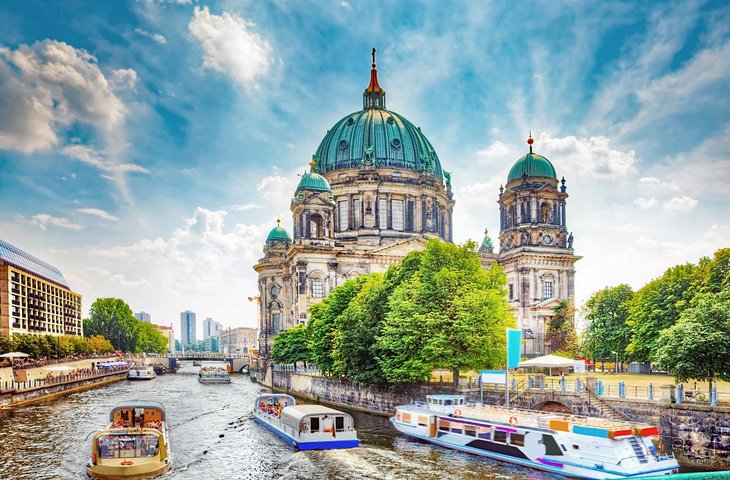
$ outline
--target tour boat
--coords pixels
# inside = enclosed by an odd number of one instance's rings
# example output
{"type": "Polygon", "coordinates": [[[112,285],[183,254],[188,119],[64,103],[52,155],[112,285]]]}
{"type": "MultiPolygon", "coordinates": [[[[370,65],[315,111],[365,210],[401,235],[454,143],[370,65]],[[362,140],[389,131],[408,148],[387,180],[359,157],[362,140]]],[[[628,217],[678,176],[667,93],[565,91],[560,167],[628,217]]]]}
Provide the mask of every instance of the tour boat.
{"type": "Polygon", "coordinates": [[[157,375],[153,367],[146,365],[133,365],[128,372],[128,380],[149,380],[154,379],[157,375]]]}
{"type": "Polygon", "coordinates": [[[171,458],[169,448],[169,437],[164,407],[160,403],[152,401],[130,401],[118,404],[110,413],[110,424],[104,429],[94,434],[91,441],[92,460],[87,465],[87,474],[93,479],[118,480],[129,480],[155,477],[168,471],[171,467],[171,458]]]}
{"type": "Polygon", "coordinates": [[[430,395],[425,403],[418,402],[397,407],[395,416],[389,419],[395,428],[406,435],[449,448],[575,478],[590,479],[622,479],[673,474],[677,472],[679,467],[675,459],[661,451],[661,440],[656,426],[547,412],[515,409],[466,403],[463,395],[430,395]]]}
{"type": "Polygon", "coordinates": [[[201,384],[227,384],[231,383],[231,379],[228,370],[226,366],[202,366],[199,371],[198,379],[201,384]]]}
{"type": "Polygon", "coordinates": [[[357,447],[359,443],[354,425],[354,421],[350,415],[334,409],[319,405],[307,405],[297,404],[292,396],[284,394],[264,394],[256,398],[253,415],[256,421],[282,438],[289,443],[301,450],[320,450],[337,449],[357,447]]]}

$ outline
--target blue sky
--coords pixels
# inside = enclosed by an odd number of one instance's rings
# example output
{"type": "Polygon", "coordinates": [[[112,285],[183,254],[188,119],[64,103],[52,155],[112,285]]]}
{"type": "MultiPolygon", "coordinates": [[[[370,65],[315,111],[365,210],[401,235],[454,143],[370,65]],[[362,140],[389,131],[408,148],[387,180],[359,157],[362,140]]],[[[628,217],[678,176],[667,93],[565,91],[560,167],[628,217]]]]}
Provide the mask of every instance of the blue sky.
{"type": "Polygon", "coordinates": [[[298,179],[326,132],[337,120],[361,107],[361,95],[369,79],[370,49],[376,46],[380,82],[387,93],[388,107],[420,126],[437,151],[445,169],[453,172],[456,240],[481,239],[485,226],[496,239],[498,226],[497,193],[515,159],[525,153],[528,130],[536,137],[535,151],[548,157],[569,186],[568,227],[574,232],[576,253],[584,257],[577,265],[577,298],[579,305],[596,289],[626,281],[636,289],[671,265],[710,255],[730,238],[730,154],[725,146],[730,135],[730,7],[722,2],[393,2],[288,2],[151,0],[103,2],[91,1],[9,1],[0,5],[0,238],[58,266],[83,298],[85,312],[97,296],[123,297],[135,311],[148,311],[154,322],[179,326],[179,312],[188,308],[232,326],[256,325],[254,305],[245,299],[257,292],[253,265],[278,214],[290,228],[289,200],[298,179]]]}

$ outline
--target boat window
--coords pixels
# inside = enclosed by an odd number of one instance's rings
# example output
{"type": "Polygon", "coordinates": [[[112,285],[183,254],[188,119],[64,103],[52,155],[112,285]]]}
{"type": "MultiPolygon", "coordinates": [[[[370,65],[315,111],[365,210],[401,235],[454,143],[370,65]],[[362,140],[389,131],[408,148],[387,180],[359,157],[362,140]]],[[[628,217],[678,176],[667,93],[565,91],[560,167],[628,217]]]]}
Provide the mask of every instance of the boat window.
{"type": "Polygon", "coordinates": [[[440,420],[439,421],[438,426],[439,430],[448,431],[450,426],[450,424],[448,421],[440,420]]]}
{"type": "Polygon", "coordinates": [[[396,415],[396,419],[399,421],[402,421],[402,414],[399,410],[396,415]]]}
{"type": "Polygon", "coordinates": [[[574,449],[578,450],[579,448],[579,446],[575,444],[573,445],[573,449],[574,449]]]}
{"type": "Polygon", "coordinates": [[[344,430],[344,417],[340,416],[336,416],[335,419],[335,427],[337,431],[341,431],[344,430]]]}
{"type": "Polygon", "coordinates": [[[450,406],[452,404],[451,400],[445,400],[444,402],[446,403],[443,403],[447,406],[450,406]]]}
{"type": "Polygon", "coordinates": [[[460,424],[458,424],[454,423],[453,425],[452,423],[451,431],[452,433],[461,434],[463,433],[463,431],[460,424]]]}
{"type": "Polygon", "coordinates": [[[459,405],[463,405],[464,403],[464,399],[459,399],[458,402],[459,405]]]}
{"type": "Polygon", "coordinates": [[[428,417],[424,416],[418,416],[418,425],[423,426],[427,426],[428,424],[428,417]]]}
{"type": "Polygon", "coordinates": [[[314,432],[318,432],[320,429],[320,421],[319,417],[311,417],[310,419],[310,423],[311,431],[314,432]]]}
{"type": "Polygon", "coordinates": [[[97,453],[100,458],[128,458],[151,457],[156,455],[159,438],[155,435],[105,435],[97,438],[97,453]]]}
{"type": "Polygon", "coordinates": [[[507,439],[507,433],[503,431],[497,430],[494,431],[494,435],[493,437],[495,442],[497,442],[506,443],[507,439]]]}
{"type": "Polygon", "coordinates": [[[562,452],[556,441],[552,435],[543,434],[541,442],[545,447],[547,455],[562,455],[562,452]]]}
{"type": "Polygon", "coordinates": [[[490,439],[491,437],[491,429],[487,427],[479,427],[478,432],[478,437],[482,439],[490,439]]]}
{"type": "Polygon", "coordinates": [[[524,440],[525,436],[524,434],[520,434],[512,433],[510,436],[510,444],[513,445],[520,446],[524,446],[524,440]]]}
{"type": "Polygon", "coordinates": [[[472,425],[465,425],[465,430],[464,432],[467,436],[476,437],[476,427],[472,425]]]}
{"type": "Polygon", "coordinates": [[[409,413],[403,413],[403,422],[406,423],[411,423],[411,414],[409,413]]]}
{"type": "Polygon", "coordinates": [[[562,443],[561,446],[563,451],[567,451],[567,449],[562,443]]]}

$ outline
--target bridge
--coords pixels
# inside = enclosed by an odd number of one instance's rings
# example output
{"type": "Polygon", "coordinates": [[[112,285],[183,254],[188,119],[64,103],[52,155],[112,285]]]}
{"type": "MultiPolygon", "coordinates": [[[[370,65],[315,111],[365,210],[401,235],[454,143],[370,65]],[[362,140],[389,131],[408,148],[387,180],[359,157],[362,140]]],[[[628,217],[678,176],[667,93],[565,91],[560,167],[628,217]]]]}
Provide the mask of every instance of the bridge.
{"type": "Polygon", "coordinates": [[[168,367],[170,371],[174,371],[178,368],[180,364],[192,361],[212,361],[228,363],[234,372],[247,373],[251,359],[251,355],[231,354],[225,354],[213,352],[193,352],[177,352],[163,356],[150,356],[148,355],[139,360],[145,365],[152,364],[161,364],[168,367]]]}

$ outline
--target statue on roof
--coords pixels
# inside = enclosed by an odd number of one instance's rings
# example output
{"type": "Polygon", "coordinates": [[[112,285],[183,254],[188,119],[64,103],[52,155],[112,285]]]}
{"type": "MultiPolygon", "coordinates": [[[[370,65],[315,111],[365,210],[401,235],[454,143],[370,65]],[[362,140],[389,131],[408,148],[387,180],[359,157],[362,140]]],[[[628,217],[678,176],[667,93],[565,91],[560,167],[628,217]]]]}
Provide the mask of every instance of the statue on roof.
{"type": "Polygon", "coordinates": [[[368,146],[364,149],[364,154],[363,165],[364,165],[368,166],[373,165],[373,156],[374,148],[372,145],[368,146]]]}
{"type": "MultiPolygon", "coordinates": [[[[446,187],[449,188],[451,187],[451,177],[452,173],[447,171],[444,171],[444,176],[446,180],[446,187]]],[[[486,235],[486,230],[485,233],[486,235]]]]}
{"type": "Polygon", "coordinates": [[[432,159],[430,151],[425,153],[422,153],[419,155],[421,163],[422,169],[427,172],[431,174],[433,170],[432,163],[432,159]]]}

